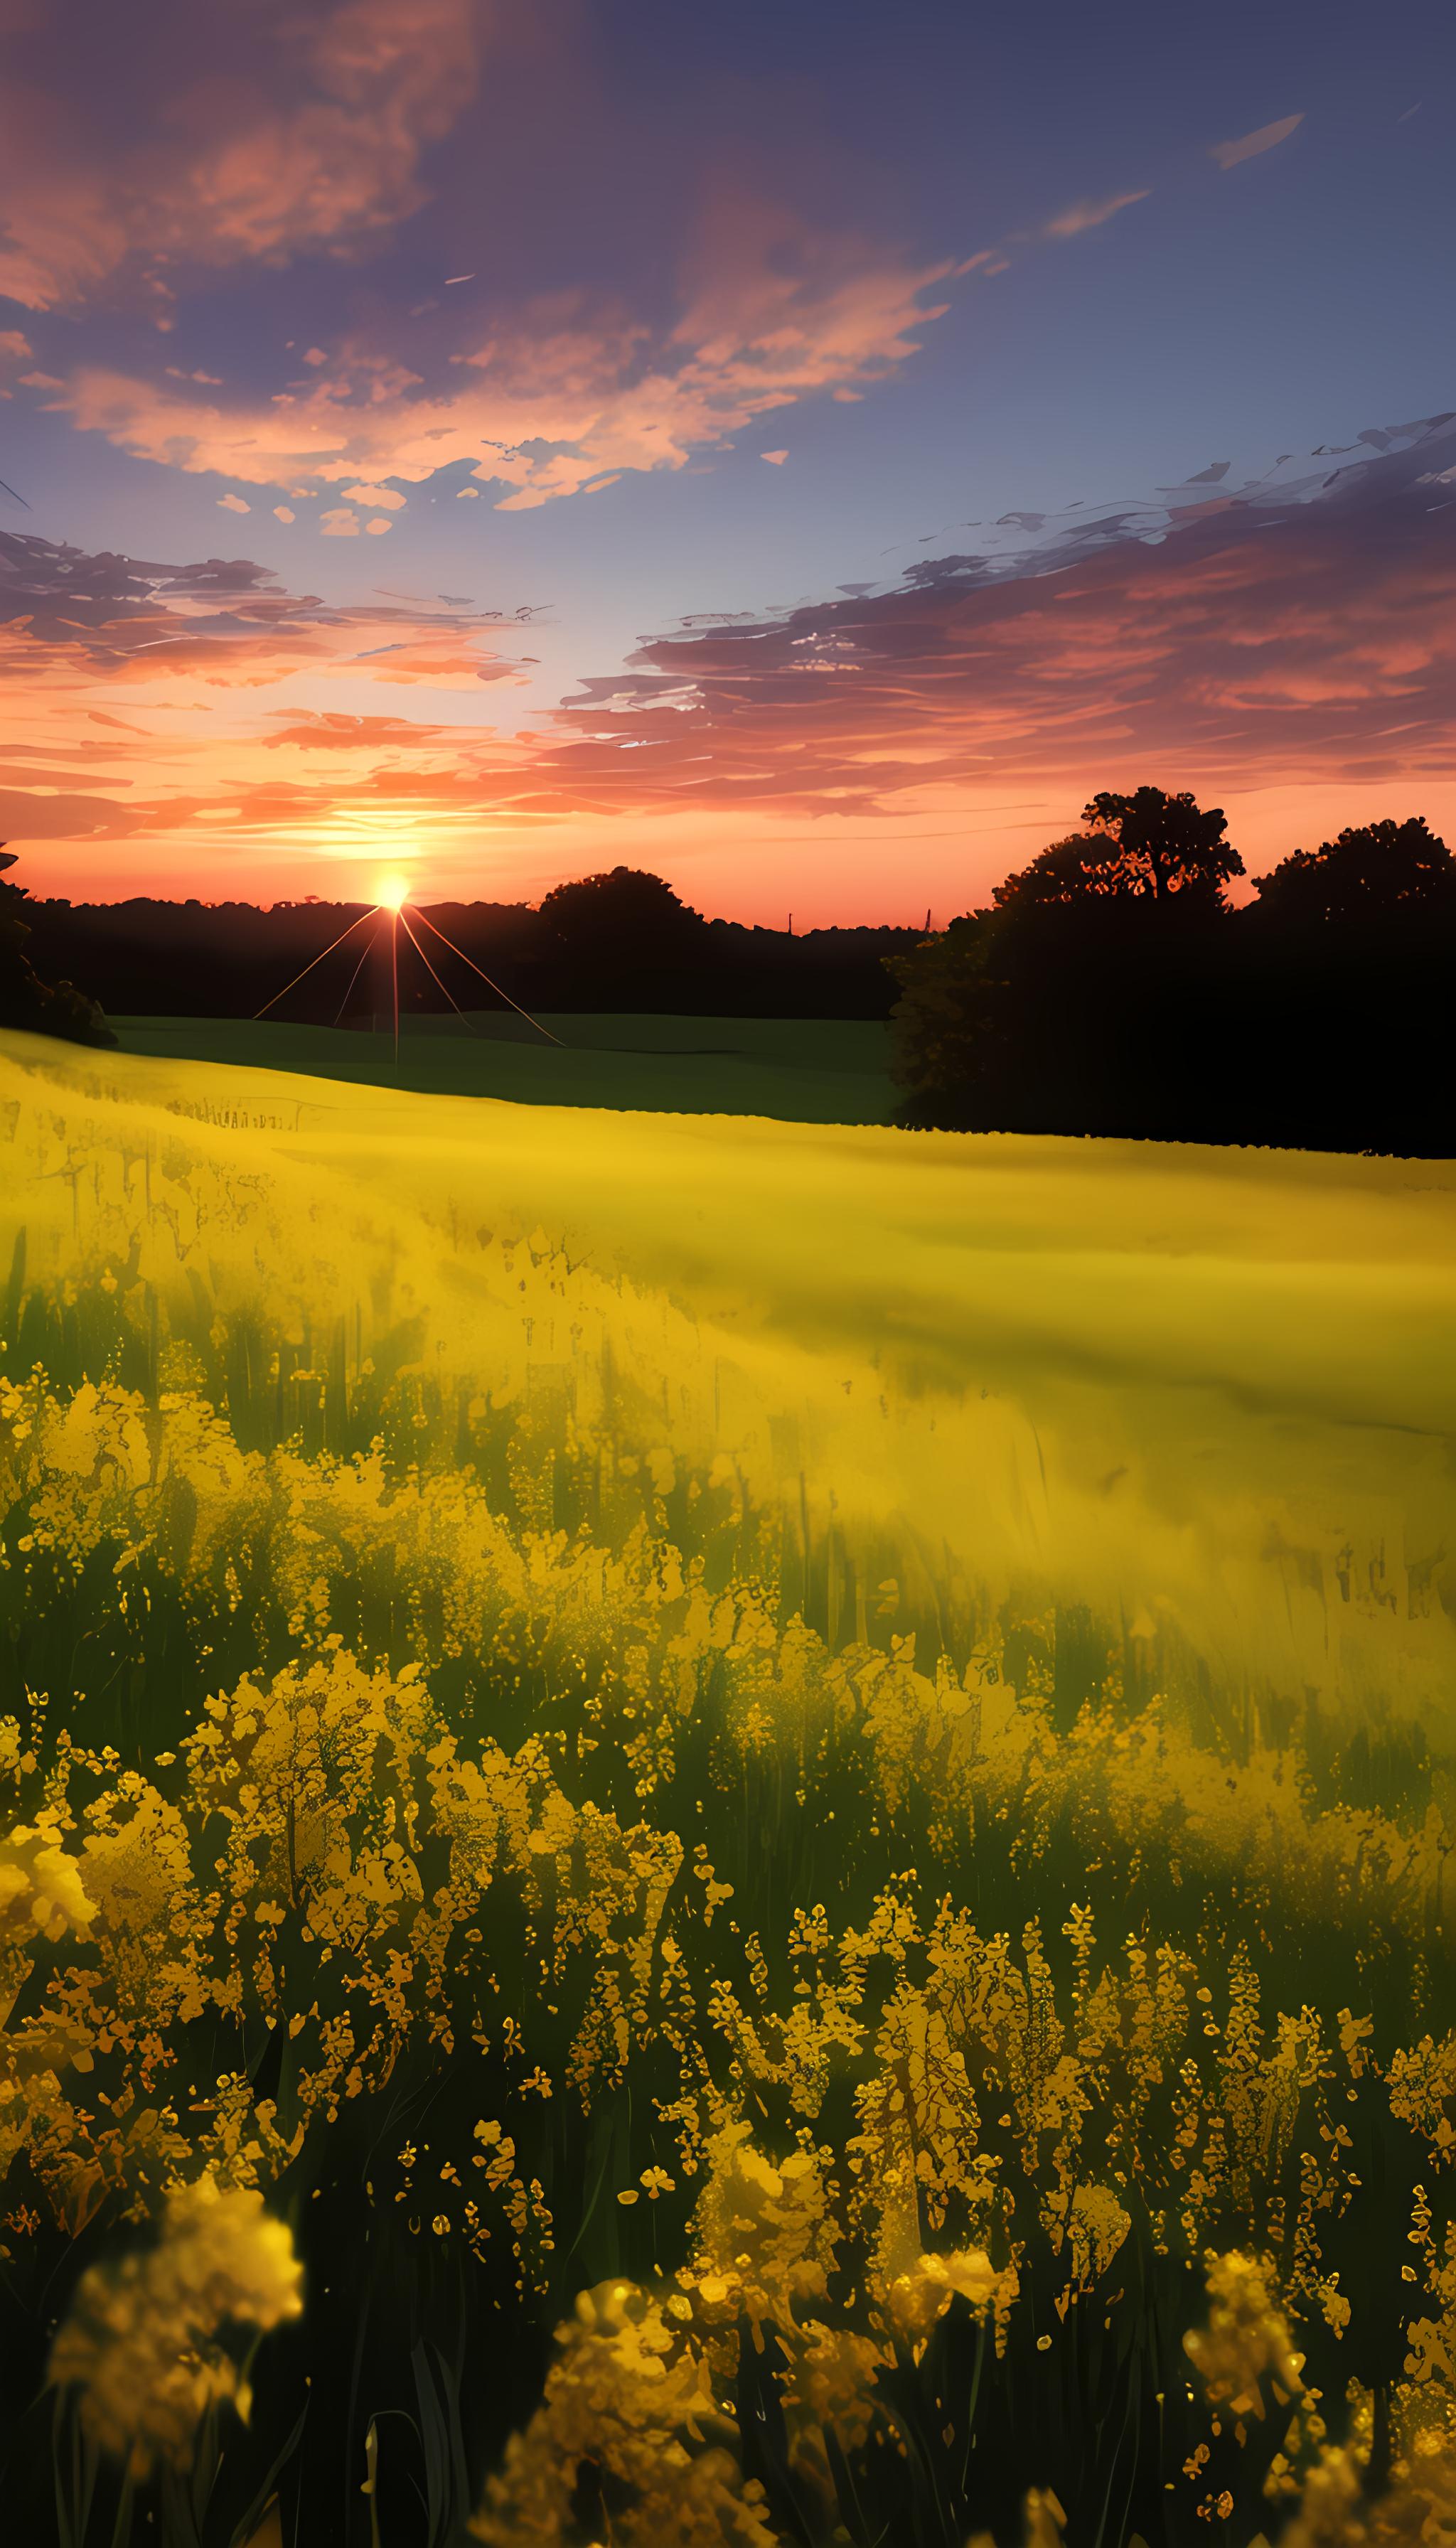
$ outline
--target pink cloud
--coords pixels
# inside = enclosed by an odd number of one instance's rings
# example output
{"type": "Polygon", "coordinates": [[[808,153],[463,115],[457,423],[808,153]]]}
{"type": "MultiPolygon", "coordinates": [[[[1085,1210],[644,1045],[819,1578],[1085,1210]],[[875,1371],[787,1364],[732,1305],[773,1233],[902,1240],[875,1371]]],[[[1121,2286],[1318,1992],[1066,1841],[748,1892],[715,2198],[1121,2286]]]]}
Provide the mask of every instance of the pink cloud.
{"type": "Polygon", "coordinates": [[[1042,235],[1051,239],[1071,237],[1104,224],[1122,210],[1146,199],[1151,189],[1141,188],[1114,193],[1105,197],[1077,202],[1044,224],[1042,235]]]}
{"type": "Polygon", "coordinates": [[[1379,765],[1415,786],[1456,781],[1456,506],[1428,509],[1427,486],[1456,441],[1448,418],[1380,453],[1385,435],[1329,484],[1327,460],[1283,499],[1267,488],[1176,507],[1157,545],[1147,546],[1139,519],[1065,533],[1018,562],[953,557],[917,569],[895,590],[799,609],[778,620],[694,629],[646,646],[628,674],[591,683],[559,713],[533,776],[582,805],[713,807],[868,815],[984,785],[1058,782],[1069,794],[1158,771],[1214,792],[1354,779],[1379,765]]]}
{"type": "Polygon", "coordinates": [[[1223,170],[1227,170],[1281,143],[1290,136],[1305,119],[1302,111],[1261,128],[1239,138],[1211,145],[1209,154],[1223,170]]]}
{"type": "Polygon", "coordinates": [[[84,112],[68,92],[62,101],[22,78],[10,79],[0,100],[0,293],[36,310],[76,305],[129,276],[132,290],[171,298],[172,286],[140,266],[160,254],[203,267],[260,260],[280,265],[306,249],[345,253],[396,226],[426,199],[418,167],[425,148],[448,133],[474,93],[479,71],[481,11],[476,0],[352,0],[308,20],[259,9],[249,0],[215,0],[207,21],[209,48],[189,75],[159,78],[149,120],[139,132],[129,117],[84,112]]]}
{"type": "Polygon", "coordinates": [[[496,323],[482,342],[449,358],[458,379],[438,389],[390,355],[354,342],[341,345],[329,376],[251,405],[222,406],[191,395],[189,386],[81,365],[54,403],[82,430],[97,430],[129,453],[194,474],[216,473],[259,488],[285,484],[302,471],[327,482],[421,483],[446,465],[469,462],[477,481],[511,491],[496,499],[500,509],[523,510],[578,492],[613,473],[676,470],[766,415],[815,395],[881,379],[918,350],[918,330],[945,314],[946,303],[924,303],[949,266],[910,267],[860,240],[822,236],[767,207],[714,205],[684,267],[679,318],[657,331],[616,304],[593,303],[580,292],[543,297],[496,323]]]}

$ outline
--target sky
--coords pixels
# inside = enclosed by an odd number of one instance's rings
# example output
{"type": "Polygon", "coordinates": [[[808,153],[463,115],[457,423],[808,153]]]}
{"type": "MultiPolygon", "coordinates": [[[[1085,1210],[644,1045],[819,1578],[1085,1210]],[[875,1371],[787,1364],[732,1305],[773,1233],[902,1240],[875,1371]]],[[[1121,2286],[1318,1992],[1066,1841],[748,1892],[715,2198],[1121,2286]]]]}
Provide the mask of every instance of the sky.
{"type": "Polygon", "coordinates": [[[1428,5],[1174,8],[1053,0],[996,12],[971,0],[739,0],[727,11],[650,0],[0,0],[0,827],[33,893],[352,898],[399,874],[416,895],[517,900],[619,862],[653,867],[705,912],[795,926],[949,918],[1075,822],[1092,791],[1153,781],[1222,804],[1251,873],[1354,821],[1420,811],[1456,842],[1456,18],[1428,5]]]}

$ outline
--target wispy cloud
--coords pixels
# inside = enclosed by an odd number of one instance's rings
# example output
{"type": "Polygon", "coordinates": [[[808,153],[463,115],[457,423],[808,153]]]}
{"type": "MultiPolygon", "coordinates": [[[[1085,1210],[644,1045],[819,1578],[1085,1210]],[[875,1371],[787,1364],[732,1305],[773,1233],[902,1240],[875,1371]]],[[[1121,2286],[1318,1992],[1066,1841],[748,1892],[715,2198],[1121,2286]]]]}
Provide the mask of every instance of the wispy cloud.
{"type": "Polygon", "coordinates": [[[1126,208],[1147,199],[1152,189],[1144,188],[1116,192],[1105,197],[1077,202],[1046,222],[1039,234],[1053,239],[1070,237],[1102,225],[1126,208]]]}
{"type": "Polygon", "coordinates": [[[1209,154],[1224,171],[1278,145],[1288,138],[1305,119],[1301,112],[1265,126],[1239,138],[1210,145],[1209,154]]]}

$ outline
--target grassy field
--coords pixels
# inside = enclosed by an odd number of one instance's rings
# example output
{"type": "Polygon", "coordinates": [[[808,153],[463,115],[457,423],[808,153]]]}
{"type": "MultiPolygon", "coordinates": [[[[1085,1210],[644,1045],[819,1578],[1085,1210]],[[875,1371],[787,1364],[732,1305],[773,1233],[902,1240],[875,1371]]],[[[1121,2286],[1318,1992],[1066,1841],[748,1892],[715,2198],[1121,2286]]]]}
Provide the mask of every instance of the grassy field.
{"type": "Polygon", "coordinates": [[[209,1019],[123,1018],[112,1021],[126,1051],[301,1073],[427,1094],[488,1097],[523,1103],[676,1113],[740,1114],[808,1122],[888,1123],[897,1097],[889,1076],[889,1029],[875,1022],[553,1014],[540,1021],[560,1042],[554,1046],[511,1011],[404,1019],[399,1066],[392,1035],[272,1023],[209,1019]]]}
{"type": "Polygon", "coordinates": [[[517,1104],[1,1039],[0,1768],[15,1801],[0,1852],[3,2481],[30,2542],[444,2548],[467,2537],[568,2548],[961,2548],[971,2536],[1078,2548],[1443,2538],[1456,2520],[1456,1956],[1448,1942],[1456,1621],[1456,1168],[1428,1163],[896,1133],[875,1126],[517,1104]]]}

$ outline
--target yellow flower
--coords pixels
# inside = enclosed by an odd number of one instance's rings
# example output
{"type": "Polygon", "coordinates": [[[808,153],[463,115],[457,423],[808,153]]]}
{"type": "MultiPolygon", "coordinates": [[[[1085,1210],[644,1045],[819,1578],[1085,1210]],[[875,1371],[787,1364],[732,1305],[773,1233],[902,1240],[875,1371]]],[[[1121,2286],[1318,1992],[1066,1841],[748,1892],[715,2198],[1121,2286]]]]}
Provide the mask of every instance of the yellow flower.
{"type": "Polygon", "coordinates": [[[51,2349],[48,2383],[77,2390],[83,2424],[99,2444],[143,2476],[159,2457],[185,2467],[199,2422],[210,2407],[228,2397],[244,2414],[248,2404],[232,2362],[216,2341],[224,2321],[238,2320],[264,2331],[302,2313],[301,2272],[286,2225],[265,2215],[261,2194],[251,2190],[221,2190],[211,2175],[169,2196],[155,2247],[113,2266],[94,2266],[84,2275],[51,2349]]]}

